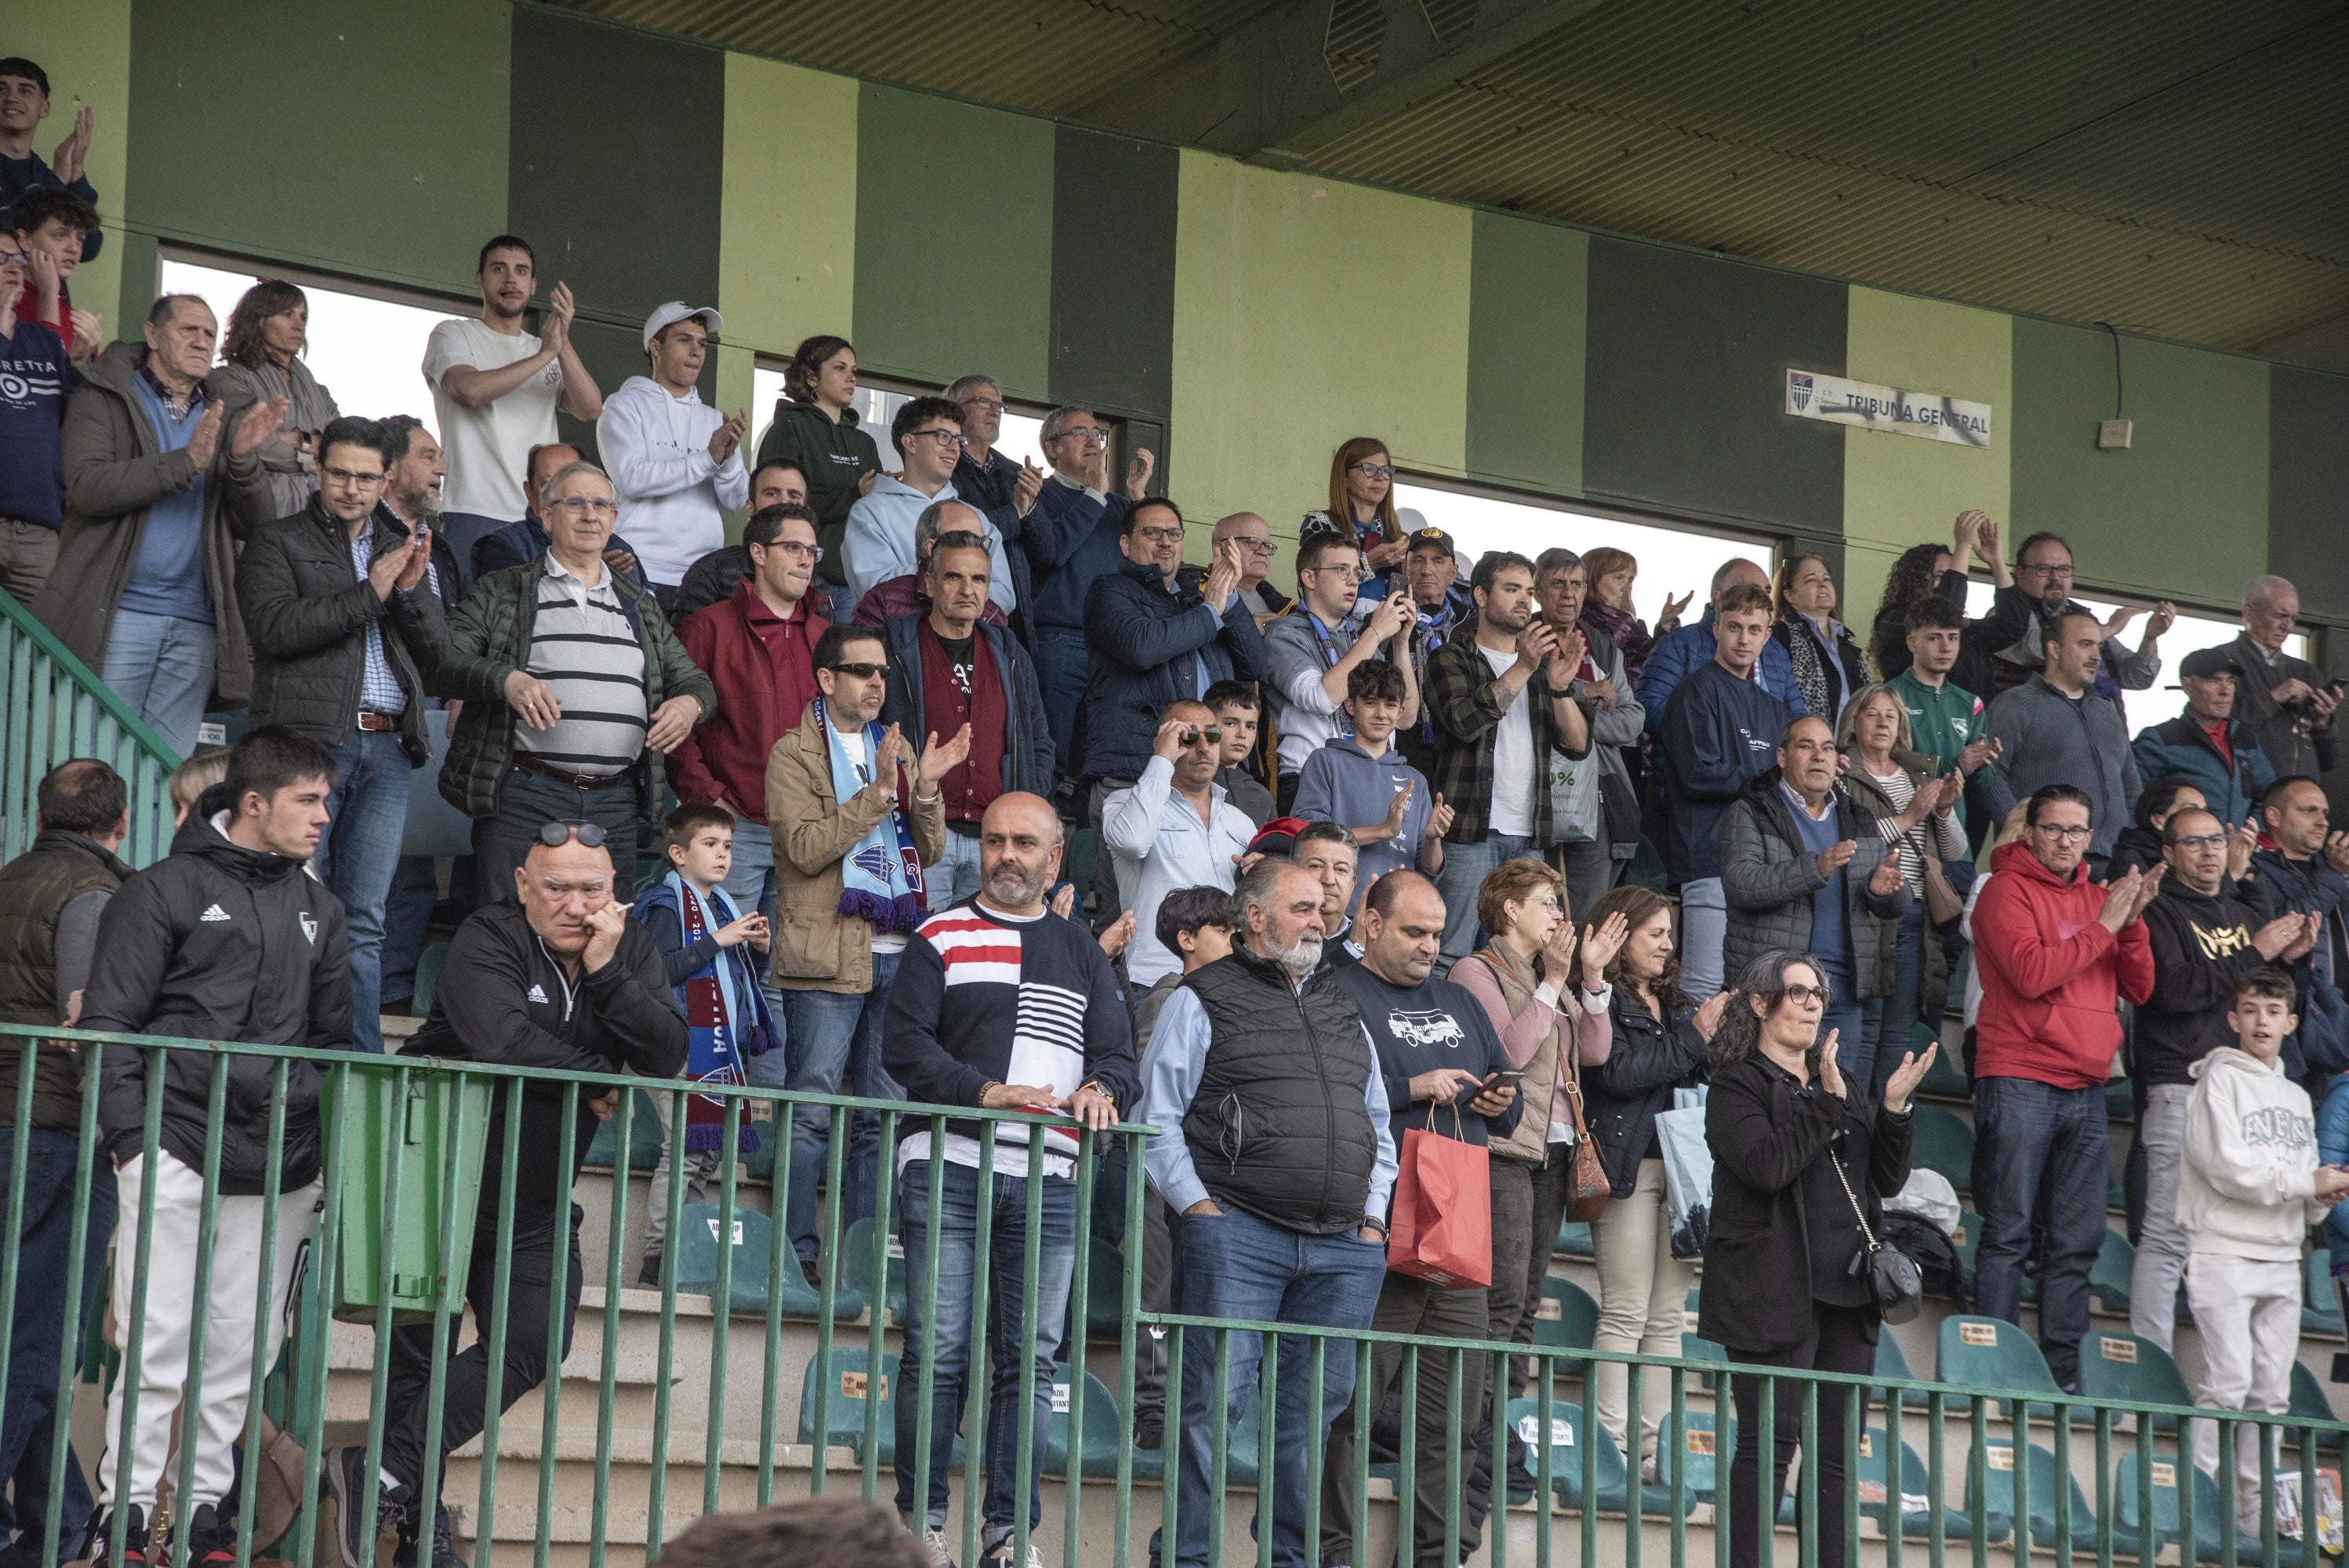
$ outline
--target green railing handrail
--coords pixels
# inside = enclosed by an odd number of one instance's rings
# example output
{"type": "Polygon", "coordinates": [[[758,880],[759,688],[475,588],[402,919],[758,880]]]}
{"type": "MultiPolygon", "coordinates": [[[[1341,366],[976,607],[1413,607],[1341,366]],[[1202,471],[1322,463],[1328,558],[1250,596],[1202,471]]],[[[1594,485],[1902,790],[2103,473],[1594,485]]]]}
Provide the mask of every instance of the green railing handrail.
{"type": "Polygon", "coordinates": [[[122,727],[126,734],[168,774],[179,767],[182,759],[82,661],[18,601],[0,588],[0,617],[30,639],[42,655],[60,667],[77,687],[89,695],[108,716],[122,727]]]}

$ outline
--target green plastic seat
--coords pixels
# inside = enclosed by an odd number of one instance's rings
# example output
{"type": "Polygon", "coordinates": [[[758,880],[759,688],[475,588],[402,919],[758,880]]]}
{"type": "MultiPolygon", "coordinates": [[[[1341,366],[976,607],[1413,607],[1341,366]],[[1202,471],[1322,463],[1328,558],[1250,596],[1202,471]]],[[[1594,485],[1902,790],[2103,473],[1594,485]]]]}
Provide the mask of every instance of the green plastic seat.
{"type": "Polygon", "coordinates": [[[1685,1409],[1680,1425],[1668,1417],[1663,1427],[1664,1442],[1658,1487],[1668,1498],[1673,1477],[1672,1466],[1676,1461],[1682,1470],[1685,1497],[1691,1505],[1710,1505],[1717,1502],[1719,1483],[1733,1447],[1736,1429],[1734,1421],[1723,1415],[1719,1418],[1727,1430],[1716,1430],[1716,1414],[1711,1411],[1685,1409]]]}
{"type": "MultiPolygon", "coordinates": [[[[874,1221],[870,1216],[851,1222],[843,1239],[841,1281],[854,1287],[868,1303],[874,1297],[872,1255],[874,1221]]],[[[892,1321],[903,1325],[906,1313],[906,1271],[901,1235],[893,1233],[885,1238],[885,1268],[882,1298],[892,1321]]]]}
{"type": "Polygon", "coordinates": [[[2097,1257],[2089,1274],[2089,1286],[2092,1295],[2106,1311],[2118,1315],[2127,1315],[2131,1305],[2130,1283],[2137,1251],[2123,1233],[2107,1228],[2103,1234],[2097,1257]]]}
{"type": "Polygon", "coordinates": [[[1920,1105],[1915,1108],[1911,1133],[1911,1166],[1931,1169],[1946,1177],[1959,1192],[1970,1192],[1974,1143],[1971,1129],[1953,1112],[1939,1105],[1920,1105]]]}
{"type": "MultiPolygon", "coordinates": [[[[1981,1512],[1990,1539],[2006,1539],[2013,1530],[2016,1512],[2013,1445],[2008,1439],[1992,1439],[1985,1441],[1980,1492],[1970,1472],[1965,1507],[1970,1514],[1981,1512]]],[[[2030,1535],[2035,1546],[2052,1546],[2055,1539],[2057,1471],[2053,1452],[2034,1443],[2027,1448],[2030,1535]]],[[[2067,1476],[2063,1480],[2069,1491],[2071,1537],[2076,1550],[2085,1544],[2092,1553],[2098,1523],[2077,1481],[2067,1476]]]]}
{"type": "MultiPolygon", "coordinates": [[[[1904,1440],[1894,1457],[1886,1429],[1868,1427],[1860,1438],[1857,1484],[1862,1517],[1875,1521],[1879,1530],[1889,1535],[1888,1518],[1893,1498],[1899,1500],[1900,1534],[1909,1539],[1930,1539],[1932,1530],[1930,1471],[1916,1449],[1904,1440]],[[1897,1458],[1897,1471],[1891,1463],[1897,1458]]],[[[1940,1511],[1941,1534],[1946,1542],[1971,1536],[1971,1519],[1964,1511],[1943,1506],[1940,1511]]]]}
{"type": "Polygon", "coordinates": [[[1123,1310],[1125,1259],[1123,1253],[1096,1236],[1091,1245],[1086,1304],[1087,1333],[1090,1339],[1115,1342],[1120,1339],[1123,1322],[1123,1310]]]}
{"type": "Polygon", "coordinates": [[[2302,1324],[2302,1331],[2338,1336],[2344,1331],[2339,1295],[2333,1280],[2331,1253],[2325,1249],[2313,1249],[2305,1264],[2305,1284],[2302,1324]]]}
{"type": "MultiPolygon", "coordinates": [[[[862,1346],[835,1346],[831,1354],[832,1385],[824,1422],[824,1444],[852,1448],[860,1462],[864,1460],[867,1399],[877,1400],[876,1463],[885,1470],[894,1463],[895,1436],[895,1397],[898,1381],[899,1356],[885,1353],[881,1359],[877,1379],[868,1376],[866,1349],[862,1346]]],[[[804,1368],[797,1441],[812,1445],[816,1440],[817,1367],[812,1357],[804,1368]]],[[[956,1470],[965,1468],[968,1445],[958,1432],[954,1441],[950,1463],[956,1470]]]]}
{"type": "Polygon", "coordinates": [[[1545,1278],[1533,1327],[1533,1344],[1542,1346],[1587,1349],[1592,1346],[1599,1309],[1595,1299],[1573,1282],[1555,1277],[1545,1278]]]}
{"type": "MultiPolygon", "coordinates": [[[[2295,1418],[2337,1426],[2341,1418],[2334,1413],[2330,1398],[2313,1373],[2304,1365],[2295,1361],[2291,1367],[2289,1414],[2295,1418]]],[[[2344,1435],[2337,1430],[2318,1432],[2314,1443],[2320,1453],[2339,1454],[2344,1448],[2344,1435]]],[[[2297,1435],[2287,1429],[2283,1440],[2288,1443],[2297,1443],[2297,1435]]]]}
{"type": "MultiPolygon", "coordinates": [[[[1117,1471],[1119,1447],[1124,1423],[1112,1393],[1100,1379],[1089,1372],[1083,1375],[1083,1407],[1077,1454],[1082,1476],[1112,1479],[1117,1471]]],[[[1065,1477],[1069,1460],[1071,1368],[1065,1363],[1054,1368],[1050,1420],[1048,1428],[1044,1474],[1065,1477]]],[[[1134,1449],[1133,1473],[1136,1480],[1157,1480],[1163,1477],[1163,1451],[1134,1449]]]]}
{"type": "MultiPolygon", "coordinates": [[[[2146,1556],[2147,1525],[2140,1500],[2140,1453],[2125,1453],[2116,1465],[2113,1483],[2114,1514],[2114,1553],[2146,1556]]],[[[2150,1467],[2151,1520],[2151,1545],[2154,1552],[2164,1553],[2180,1541],[2180,1513],[2177,1479],[2178,1461],[2172,1453],[2156,1452],[2150,1467]]]]}
{"type": "MultiPolygon", "coordinates": [[[[1700,1335],[1698,1331],[1701,1287],[1692,1285],[1684,1298],[1681,1356],[1684,1360],[1724,1366],[1731,1360],[1724,1346],[1700,1335]]],[[[1717,1375],[1707,1370],[1701,1375],[1703,1387],[1710,1389],[1716,1386],[1717,1375]]]]}
{"type": "MultiPolygon", "coordinates": [[[[1609,1432],[1594,1422],[1586,1428],[1580,1405],[1553,1400],[1547,1441],[1552,1452],[1553,1488],[1562,1508],[1578,1512],[1585,1507],[1585,1448],[1596,1449],[1596,1487],[1589,1502],[1602,1512],[1629,1512],[1630,1498],[1627,1469],[1622,1453],[1609,1432]]],[[[1540,1431],[1537,1402],[1520,1398],[1508,1404],[1508,1418],[1526,1448],[1527,1473],[1538,1478],[1540,1431]]],[[[1640,1488],[1639,1509],[1644,1515],[1671,1517],[1672,1510],[1670,1488],[1644,1485],[1640,1488]]]]}
{"type": "Polygon", "coordinates": [[[443,941],[428,944],[419,955],[413,977],[409,1006],[411,1015],[419,1017],[428,1016],[449,956],[450,944],[443,941]]]}
{"type": "MultiPolygon", "coordinates": [[[[2121,1400],[2191,1407],[2195,1401],[2170,1354],[2154,1342],[2131,1334],[2092,1331],[2083,1338],[2080,1352],[2080,1384],[2082,1396],[2092,1400],[2121,1400]]],[[[2115,1431],[2137,1428],[2137,1417],[2116,1414],[2114,1423],[2115,1431]]],[[[2155,1430],[2165,1432],[2175,1431],[2175,1418],[2155,1417],[2155,1430]]]]}
{"type": "Polygon", "coordinates": [[[1917,1089],[1918,1098],[1926,1100],[1944,1100],[1971,1105],[1971,1090],[1955,1052],[1946,1047],[1938,1055],[1917,1089]]]}
{"type": "Polygon", "coordinates": [[[1573,1257],[1595,1258],[1595,1243],[1590,1223],[1575,1221],[1562,1221],[1555,1250],[1573,1257]]]}
{"type": "MultiPolygon", "coordinates": [[[[2192,1465],[2182,1466],[2193,1487],[2195,1561],[2206,1563],[2223,1563],[2221,1513],[2230,1507],[2214,1479],[2192,1465]]],[[[2156,1453],[2150,1466],[2154,1528],[2159,1547],[2174,1547],[2181,1542],[2181,1513],[2178,1483],[2180,1466],[2168,1454],[2156,1453]]],[[[2124,1455],[2116,1472],[2116,1553],[2134,1551],[2137,1543],[2136,1525],[2138,1502],[2137,1454],[2124,1455]],[[2126,1545],[2122,1544],[2120,1523],[2126,1520],[2131,1526],[2126,1545]]],[[[2234,1563],[2240,1566],[2265,1563],[2264,1550],[2258,1532],[2237,1529],[2234,1563]]],[[[2298,1568],[2303,1560],[2301,1542],[2278,1538],[2277,1568],[2298,1568]]]]}
{"type": "MultiPolygon", "coordinates": [[[[2035,1344],[2015,1326],[1994,1318],[1954,1315],[1941,1323],[1938,1336],[1935,1382],[1981,1388],[2006,1388],[2064,1398],[2035,1344]]],[[[2043,1418],[2052,1414],[2052,1406],[2032,1401],[2028,1414],[2043,1418]]],[[[2012,1400],[1999,1402],[2011,1412],[2012,1400]]]]}
{"type": "MultiPolygon", "coordinates": [[[[1872,1370],[1880,1377],[1913,1381],[1920,1380],[1912,1369],[1896,1336],[1887,1328],[1878,1332],[1872,1370]]],[[[1943,1397],[1944,1415],[1962,1415],[1970,1412],[1971,1398],[1962,1394],[1950,1394],[1943,1397]]],[[[1929,1409],[1930,1396],[1922,1390],[1902,1390],[1902,1403],[1905,1408],[1922,1410],[1929,1409]]],[[[1889,1391],[1886,1389],[1877,1389],[1874,1397],[1880,1404],[1889,1391]]]]}
{"type": "Polygon", "coordinates": [[[1957,1253],[1970,1287],[1974,1284],[1977,1260],[1984,1226],[1983,1217],[1977,1212],[1961,1208],[1959,1227],[1950,1237],[1953,1249],[1957,1253]]]}
{"type": "MultiPolygon", "coordinates": [[[[736,1208],[732,1230],[729,1309],[732,1315],[764,1315],[767,1309],[769,1280],[775,1241],[771,1217],[751,1210],[736,1208]]],[[[678,1290],[715,1296],[720,1213],[716,1204],[684,1204],[675,1242],[678,1290]]],[[[812,1319],[820,1315],[821,1298],[809,1287],[800,1269],[787,1256],[781,1274],[780,1311],[786,1316],[812,1319]]],[[[834,1321],[854,1321],[865,1311],[865,1298],[844,1272],[834,1295],[834,1321]]]]}
{"type": "MultiPolygon", "coordinates": [[[[630,1147],[627,1169],[648,1172],[660,1162],[663,1135],[652,1099],[645,1089],[633,1090],[634,1107],[629,1132],[630,1147]]],[[[619,1120],[617,1116],[600,1123],[585,1155],[586,1167],[616,1170],[619,1120]]]]}

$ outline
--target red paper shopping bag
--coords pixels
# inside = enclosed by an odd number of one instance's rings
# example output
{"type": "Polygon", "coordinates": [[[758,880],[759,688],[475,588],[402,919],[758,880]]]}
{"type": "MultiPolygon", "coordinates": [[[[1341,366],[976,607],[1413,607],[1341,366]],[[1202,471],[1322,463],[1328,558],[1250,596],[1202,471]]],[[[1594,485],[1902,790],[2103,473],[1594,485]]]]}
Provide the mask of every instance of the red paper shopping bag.
{"type": "Polygon", "coordinates": [[[1387,1267],[1447,1288],[1488,1286],[1493,1276],[1488,1149],[1436,1132],[1414,1128],[1404,1131],[1391,1215],[1387,1267]]]}

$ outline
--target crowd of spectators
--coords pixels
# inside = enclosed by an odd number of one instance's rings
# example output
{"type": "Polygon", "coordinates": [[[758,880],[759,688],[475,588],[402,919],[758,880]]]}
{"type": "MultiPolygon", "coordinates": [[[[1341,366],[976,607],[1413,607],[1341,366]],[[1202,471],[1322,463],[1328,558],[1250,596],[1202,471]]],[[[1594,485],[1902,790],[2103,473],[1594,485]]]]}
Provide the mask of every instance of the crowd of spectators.
{"type": "MultiPolygon", "coordinates": [[[[70,302],[73,265],[98,246],[87,110],[48,163],[29,150],[49,85],[36,65],[0,59],[0,580],[187,766],[177,838],[158,865],[114,858],[128,826],[120,778],[79,759],[40,786],[38,838],[0,872],[0,1018],[190,1037],[382,1050],[388,968],[406,973],[430,920],[435,868],[404,852],[414,772],[471,820],[470,911],[413,1047],[438,1056],[1057,1115],[992,1140],[991,1214],[976,1126],[850,1118],[835,1209],[868,1217],[893,1182],[906,1254],[949,1259],[896,1398],[896,1506],[944,1563],[947,1463],[972,1378],[991,1386],[983,1543],[1008,1553],[1019,1368],[1050,1398],[1075,1244],[1074,1128],[1146,1120],[1145,1305],[1185,1313],[1414,1335],[1529,1341],[1581,1140],[1596,1150],[1600,1349],[1671,1353],[1692,1264],[1666,1207],[1657,1119],[1708,1084],[1718,1171],[1702,1328],[1744,1362],[1864,1372],[1878,1331],[1852,1268],[1909,1171],[1910,1107],[1951,997],[1974,991],[1961,1064],[1974,1100],[1982,1311],[2019,1323],[2027,1271],[2054,1376],[2073,1389],[2106,1221],[2106,1088],[2132,1028],[2143,1194],[2137,1331],[2167,1346],[2181,1274],[2199,1320],[2208,1399],[2280,1411],[2276,1268],[2348,1188],[2340,1160],[2317,1165],[2311,1092],[2349,1083],[2349,841],[2328,830],[2341,686],[2287,653],[2292,587],[2254,579],[2241,637],[2183,661],[2184,715],[2129,738],[2125,695],[2158,676],[2173,615],[2156,606],[2134,644],[2072,597],[2074,554],[2060,535],[2023,540],[2010,569],[1990,518],[1897,563],[1866,648],[1838,617],[1835,562],[1724,562],[1707,602],[1634,603],[1639,562],[1612,548],[1468,558],[1396,503],[1383,442],[1339,448],[1292,560],[1296,598],[1269,580],[1281,548],[1262,514],[1199,528],[1092,409],[1054,409],[1041,426],[1047,468],[1001,450],[1000,383],[982,371],[905,402],[883,442],[856,413],[853,345],[801,343],[757,452],[697,387],[724,326],[716,310],[673,301],[642,322],[643,371],[605,396],[572,342],[578,306],[513,234],[479,250],[477,313],[430,335],[414,411],[340,408],[305,362],[308,307],[282,281],[253,287],[223,329],[202,299],[156,299],[123,338],[70,302]],[[1487,1284],[1388,1267],[1397,1148],[1414,1128],[1487,1151],[1494,1253],[1487,1284]],[[992,1270],[991,1371],[970,1360],[971,1280],[992,1270]],[[207,712],[243,709],[243,737],[197,756],[207,712]],[[1625,874],[1658,839],[1671,896],[1625,874]],[[915,1496],[917,1412],[930,1414],[927,1497],[915,1496]]],[[[195,1312],[207,1313],[192,1548],[233,1553],[233,1452],[253,1357],[272,1355],[319,1181],[318,1066],[288,1068],[271,1312],[256,1321],[264,1086],[231,1085],[212,1300],[150,1293],[137,1425],[98,1465],[94,1494],[68,1450],[67,1531],[145,1538],[195,1312]]],[[[58,1358],[78,1352],[59,1320],[80,1070],[66,1052],[36,1057],[2,1473],[19,1540],[39,1539],[58,1358]]],[[[446,1366],[441,1431],[426,1430],[429,1333],[398,1330],[382,1463],[324,1457],[330,1517],[346,1568],[373,1560],[360,1521],[399,1533],[411,1560],[453,1561],[438,1460],[481,1431],[492,1378],[479,1343],[446,1366]]],[[[501,1392],[520,1398],[558,1358],[583,1279],[570,1188],[608,1099],[523,1100],[501,1392]]],[[[210,1089],[191,1054],[161,1086],[162,1144],[143,1146],[145,1057],[109,1056],[85,1262],[151,1190],[159,1245],[193,1251],[210,1089]]],[[[1333,1340],[1309,1408],[1302,1351],[1283,1357],[1274,1426],[1272,1560],[1290,1568],[1347,1551],[1357,1367],[1333,1340]],[[1305,1540],[1307,1454],[1324,1450],[1323,1541],[1305,1540]]],[[[1414,1563],[1474,1545],[1523,1439],[1494,1432],[1484,1362],[1421,1361],[1414,1563]]],[[[1133,1418],[1180,1494],[1183,1568],[1205,1562],[1211,1420],[1247,1403],[1259,1346],[1168,1387],[1146,1346],[1133,1418]]],[[[791,1202],[781,1220],[801,1273],[823,1289],[840,1265],[819,1224],[831,1111],[806,1102],[747,1145],[782,1138],[791,1202]]],[[[1651,1476],[1663,1378],[1632,1411],[1620,1367],[1601,1367],[1601,1424],[1651,1476]]],[[[716,1168],[722,1119],[701,1109],[663,1127],[697,1191],[716,1168]]],[[[1840,1401],[1821,1401],[1822,1506],[1841,1459],[1840,1401]]],[[[1746,1535],[1763,1483],[1750,1449],[1732,1471],[1746,1535]]],[[[1774,1465],[1781,1489],[1799,1424],[1782,1387],[1774,1465]]],[[[1383,1397],[1401,1359],[1382,1340],[1361,1370],[1383,1397]]]]}

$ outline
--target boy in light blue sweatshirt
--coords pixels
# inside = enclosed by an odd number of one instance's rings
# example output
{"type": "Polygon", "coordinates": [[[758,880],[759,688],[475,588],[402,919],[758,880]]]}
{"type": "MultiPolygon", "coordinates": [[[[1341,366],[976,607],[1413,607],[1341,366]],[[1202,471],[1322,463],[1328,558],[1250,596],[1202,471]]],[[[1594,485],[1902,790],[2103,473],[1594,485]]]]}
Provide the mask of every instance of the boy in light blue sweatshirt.
{"type": "Polygon", "coordinates": [[[1444,834],[1453,821],[1453,809],[1432,791],[1424,776],[1402,758],[1392,739],[1407,695],[1402,669],[1386,660],[1365,660],[1350,672],[1345,707],[1354,733],[1337,735],[1306,758],[1291,811],[1307,821],[1332,821],[1348,827],[1360,847],[1357,890],[1350,914],[1358,913],[1362,894],[1379,874],[1407,867],[1433,876],[1443,865],[1444,834]]]}

